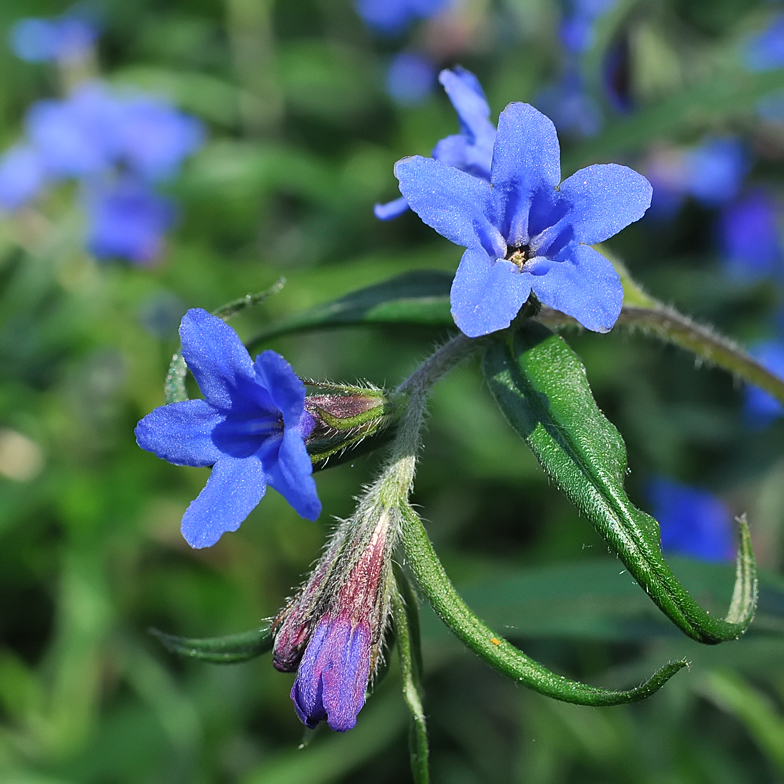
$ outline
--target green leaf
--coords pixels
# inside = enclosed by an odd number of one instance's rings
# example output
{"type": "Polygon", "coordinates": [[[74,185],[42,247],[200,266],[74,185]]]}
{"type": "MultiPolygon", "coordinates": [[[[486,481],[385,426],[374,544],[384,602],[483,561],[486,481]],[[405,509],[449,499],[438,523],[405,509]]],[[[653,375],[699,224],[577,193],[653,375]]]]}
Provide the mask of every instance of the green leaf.
{"type": "Polygon", "coordinates": [[[670,662],[655,672],[648,680],[628,691],[611,691],[577,682],[552,672],[523,653],[502,636],[497,634],[474,614],[454,588],[434,550],[420,519],[408,505],[400,507],[403,518],[401,537],[407,564],[418,585],[438,616],[461,641],[492,667],[508,677],[532,689],[555,699],[576,704],[596,706],[617,705],[641,700],[656,692],[672,675],[688,664],[683,660],[670,662]]]}
{"type": "Polygon", "coordinates": [[[604,538],[655,603],[685,633],[699,642],[715,643],[740,637],[753,617],[757,595],[756,568],[746,521],[739,520],[740,541],[734,594],[728,614],[723,621],[710,617],[682,586],[662,556],[657,522],[632,504],[625,493],[626,451],[620,434],[598,409],[587,381],[583,364],[563,340],[541,324],[530,322],[510,338],[492,343],[483,358],[483,369],[492,394],[510,424],[527,443],[547,473],[604,538]]]}
{"type": "Polygon", "coordinates": [[[383,325],[400,324],[440,327],[455,325],[450,312],[449,295],[453,274],[439,271],[416,270],[395,277],[387,281],[358,290],[338,299],[276,321],[267,326],[248,343],[250,349],[274,337],[319,328],[369,324],[383,325]]]}
{"type": "Polygon", "coordinates": [[[422,668],[418,605],[418,601],[406,575],[401,569],[396,568],[395,573],[397,588],[392,597],[392,614],[398,651],[401,667],[404,698],[411,714],[411,724],[409,741],[412,775],[415,784],[426,784],[430,781],[429,770],[429,746],[422,697],[423,692],[421,681],[422,668]]]}
{"type": "Polygon", "coordinates": [[[183,657],[219,664],[239,663],[253,659],[271,650],[273,641],[271,625],[266,625],[261,628],[222,637],[197,639],[180,637],[168,634],[154,628],[149,630],[169,651],[183,657]]]}

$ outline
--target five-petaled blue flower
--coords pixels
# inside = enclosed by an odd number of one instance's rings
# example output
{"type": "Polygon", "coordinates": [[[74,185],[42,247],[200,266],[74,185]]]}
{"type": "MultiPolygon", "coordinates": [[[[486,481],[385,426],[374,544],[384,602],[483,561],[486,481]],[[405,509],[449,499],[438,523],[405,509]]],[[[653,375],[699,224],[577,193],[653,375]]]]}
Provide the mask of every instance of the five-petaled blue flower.
{"type": "MultiPolygon", "coordinates": [[[[489,119],[490,109],[483,90],[475,74],[457,65],[453,70],[446,69],[440,72],[439,79],[458,115],[460,131],[439,141],[433,149],[432,157],[460,170],[489,181],[493,147],[497,130],[489,119]]],[[[376,204],[374,210],[376,217],[382,220],[390,220],[399,217],[410,208],[404,196],[386,204],[376,204]]]]}
{"type": "Polygon", "coordinates": [[[489,182],[432,159],[416,156],[397,162],[395,169],[403,195],[422,220],[448,239],[466,248],[451,288],[452,314],[459,329],[472,338],[508,327],[532,292],[542,303],[570,315],[591,331],[606,332],[613,326],[620,313],[624,288],[610,261],[589,246],[604,241],[643,216],[651,201],[652,189],[646,178],[629,168],[615,164],[595,165],[582,169],[561,183],[558,139],[552,122],[528,104],[512,103],[500,115],[489,182]]]}
{"type": "Polygon", "coordinates": [[[211,547],[225,532],[235,531],[264,496],[268,484],[280,492],[301,516],[314,520],[321,512],[310,460],[304,441],[315,423],[304,409],[305,387],[282,356],[273,351],[264,351],[253,361],[233,329],[201,308],[187,311],[180,328],[183,356],[206,399],[173,403],[159,408],[140,420],[135,432],[139,446],[176,465],[214,466],[206,486],[188,508],[182,520],[182,533],[192,548],[211,547]]]}

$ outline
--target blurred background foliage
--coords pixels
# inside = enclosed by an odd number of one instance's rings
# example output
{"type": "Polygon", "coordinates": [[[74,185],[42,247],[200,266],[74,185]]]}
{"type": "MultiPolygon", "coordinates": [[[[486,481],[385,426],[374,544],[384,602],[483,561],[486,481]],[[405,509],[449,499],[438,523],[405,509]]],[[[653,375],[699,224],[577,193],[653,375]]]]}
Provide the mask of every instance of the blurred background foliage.
{"type": "MultiPolygon", "coordinates": [[[[155,265],[98,261],[82,248],[83,215],[70,185],[55,187],[35,205],[0,216],[0,780],[10,784],[228,782],[396,782],[408,780],[406,717],[395,662],[349,734],[320,731],[307,748],[288,695],[292,678],[275,672],[266,657],[242,665],[215,666],[173,659],[146,633],[150,625],[181,636],[214,636],[249,629],[278,610],[319,552],[331,516],[348,516],[360,485],[371,478],[378,457],[364,456],[317,476],[325,513],[316,525],[301,519],[273,492],[240,529],[209,550],[191,551],[178,533],[181,514],[204,483],[207,470],[175,468],[136,447],[134,422],[163,401],[162,381],[186,307],[212,308],[287,277],[284,291],[234,324],[245,338],[269,320],[419,267],[454,270],[461,252],[408,215],[388,224],[375,220],[371,205],[396,197],[392,164],[406,154],[428,154],[437,140],[457,130],[454,112],[439,88],[398,103],[385,90],[390,59],[402,50],[424,53],[435,68],[462,64],[479,75],[495,115],[511,100],[534,101],[575,67],[598,120],[588,134],[563,126],[564,177],[588,162],[619,161],[645,171],[655,156],[728,135],[742,143],[750,164],[742,187],[763,187],[775,205],[783,198],[784,122],[761,117],[757,100],[784,85],[782,70],[744,68],[744,45],[770,24],[780,4],[745,0],[619,0],[597,19],[590,43],[576,54],[566,51],[558,29],[577,5],[535,0],[467,0],[393,38],[374,35],[348,0],[126,0],[100,6],[99,68],[109,82],[153,91],[206,123],[208,140],[165,190],[179,201],[180,220],[155,265]],[[607,79],[609,57],[622,58],[607,79]]],[[[646,507],[645,482],[661,475],[717,493],[734,515],[747,511],[764,582],[759,617],[745,639],[715,648],[703,648],[670,628],[566,500],[557,493],[494,407],[474,363],[457,369],[436,391],[415,495],[446,568],[472,607],[530,654],[563,674],[614,688],[635,683],[668,658],[688,657],[693,665],[644,704],[600,710],[561,704],[516,687],[478,662],[424,610],[425,684],[435,782],[756,783],[784,780],[784,451],[784,421],[750,424],[740,383],[674,349],[616,330],[611,335],[571,334],[601,407],[627,439],[632,499],[646,507]]],[[[783,274],[731,274],[717,236],[718,206],[687,193],[675,213],[642,221],[608,244],[651,293],[747,345],[779,335],[783,274]]],[[[436,330],[350,328],[272,340],[303,377],[397,384],[445,333],[436,330]]],[[[66,3],[16,0],[0,6],[0,149],[17,143],[30,104],[63,92],[56,65],[22,62],[6,44],[11,26],[22,17],[61,14],[66,3]]],[[[731,593],[732,566],[675,558],[675,570],[703,601],[722,613],[731,593]]]]}

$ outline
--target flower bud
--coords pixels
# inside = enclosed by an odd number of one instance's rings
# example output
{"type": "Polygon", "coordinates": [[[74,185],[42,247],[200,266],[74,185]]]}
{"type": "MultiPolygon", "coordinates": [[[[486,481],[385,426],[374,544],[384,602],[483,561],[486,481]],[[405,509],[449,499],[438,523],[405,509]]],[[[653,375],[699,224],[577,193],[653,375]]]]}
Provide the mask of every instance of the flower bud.
{"type": "Polygon", "coordinates": [[[397,407],[394,402],[384,391],[371,387],[366,388],[308,382],[309,386],[316,387],[319,391],[306,397],[305,408],[314,421],[314,427],[306,439],[307,449],[315,468],[323,468],[330,459],[333,464],[340,461],[344,453],[351,449],[353,455],[360,443],[364,442],[363,449],[375,448],[385,441],[390,431],[389,426],[397,420],[397,407]]]}
{"type": "Polygon", "coordinates": [[[355,516],[341,525],[310,578],[296,598],[290,602],[275,622],[277,628],[273,656],[274,665],[280,670],[290,671],[299,663],[296,680],[290,693],[299,717],[308,727],[314,727],[322,720],[327,720],[333,730],[344,731],[355,727],[357,715],[364,703],[367,686],[380,658],[384,631],[388,616],[392,581],[391,556],[398,527],[397,514],[385,505],[361,506],[355,516]]]}

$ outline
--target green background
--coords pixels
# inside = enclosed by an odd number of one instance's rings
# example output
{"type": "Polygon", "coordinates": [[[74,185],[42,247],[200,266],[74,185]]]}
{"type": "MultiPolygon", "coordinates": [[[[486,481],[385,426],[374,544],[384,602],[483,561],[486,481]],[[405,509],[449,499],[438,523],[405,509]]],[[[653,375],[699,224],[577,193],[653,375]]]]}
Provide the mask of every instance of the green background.
{"type": "MultiPolygon", "coordinates": [[[[331,518],[348,516],[362,484],[372,479],[379,457],[363,456],[316,477],[325,512],[317,523],[304,522],[272,491],[236,533],[209,550],[191,551],[179,535],[179,520],[209,471],[173,467],[136,447],[134,422],[163,402],[162,382],[186,307],[212,308],[286,277],[288,285],[263,307],[232,322],[244,338],[272,320],[413,268],[454,270],[462,252],[409,215],[386,225],[373,218],[372,204],[396,196],[392,163],[406,154],[428,154],[436,140],[457,130],[454,112],[440,89],[420,107],[396,107],[384,93],[384,70],[392,52],[428,42],[424,28],[392,41],[372,37],[347,0],[128,0],[106,6],[99,61],[108,80],[161,92],[209,124],[209,140],[169,189],[181,200],[182,217],[159,264],[149,269],[96,262],[80,248],[81,216],[73,187],[57,188],[33,210],[0,218],[0,781],[10,784],[232,782],[396,782],[408,780],[407,726],[396,661],[362,712],[356,729],[342,736],[323,728],[302,751],[303,733],[288,696],[293,676],[276,673],[266,657],[242,665],[218,666],[174,659],[146,631],[151,626],[191,638],[241,632],[276,614],[319,553],[331,518]]],[[[424,609],[425,694],[435,782],[768,783],[784,779],[784,590],[781,576],[784,515],[784,422],[749,430],[741,414],[741,384],[673,348],[618,332],[570,335],[603,411],[626,437],[631,498],[645,508],[644,481],[659,473],[718,492],[735,514],[747,511],[764,580],[759,618],[742,641],[706,648],[683,637],[660,616],[590,527],[549,482],[492,402],[476,361],[459,368],[436,389],[414,498],[448,572],[472,608],[534,657],[568,676],[616,689],[637,683],[670,658],[688,657],[693,663],[647,703],[601,710],[560,704],[517,687],[479,663],[424,609]]],[[[614,161],[638,166],[653,145],[694,143],[711,133],[738,133],[758,152],[750,180],[781,192],[784,128],[760,125],[753,112],[755,97],[784,84],[781,71],[751,78],[738,64],[743,37],[763,27],[775,5],[726,0],[618,1],[582,65],[598,92],[603,53],[614,40],[628,42],[634,113],[609,117],[604,133],[586,141],[563,139],[564,177],[586,163],[614,161]]],[[[724,277],[713,239],[714,214],[689,202],[672,226],[633,225],[608,244],[652,294],[745,343],[769,336],[782,291],[770,282],[742,284],[724,277]]],[[[461,63],[479,75],[495,115],[511,100],[530,100],[559,73],[558,8],[545,0],[466,3],[461,19],[468,32],[441,64],[461,63]]],[[[271,340],[302,376],[395,385],[446,335],[445,330],[343,328],[271,340]]],[[[54,67],[22,63],[0,46],[0,143],[4,149],[19,139],[27,106],[60,90],[54,67]]],[[[701,601],[723,615],[731,592],[732,568],[673,559],[674,568],[701,601]]],[[[64,11],[65,4],[15,0],[0,7],[0,42],[15,19],[64,11]]]]}

